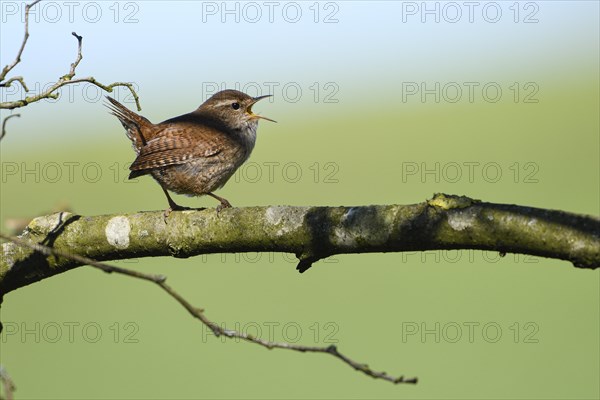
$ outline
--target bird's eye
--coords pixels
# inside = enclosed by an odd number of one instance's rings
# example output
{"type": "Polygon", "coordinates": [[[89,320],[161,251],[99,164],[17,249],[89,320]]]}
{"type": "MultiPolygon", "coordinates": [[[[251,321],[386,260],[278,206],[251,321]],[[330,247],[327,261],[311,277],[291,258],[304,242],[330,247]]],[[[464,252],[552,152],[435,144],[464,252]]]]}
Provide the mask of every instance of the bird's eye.
{"type": "Polygon", "coordinates": [[[240,108],[240,104],[237,102],[232,103],[231,105],[234,110],[238,110],[240,108]]]}

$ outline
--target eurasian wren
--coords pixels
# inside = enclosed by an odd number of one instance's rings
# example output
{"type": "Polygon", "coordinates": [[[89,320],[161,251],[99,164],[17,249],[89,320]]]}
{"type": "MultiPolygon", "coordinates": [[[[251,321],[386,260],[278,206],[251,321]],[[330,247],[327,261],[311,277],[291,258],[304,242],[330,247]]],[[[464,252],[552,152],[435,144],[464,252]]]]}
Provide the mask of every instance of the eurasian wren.
{"type": "Polygon", "coordinates": [[[269,96],[252,97],[237,90],[224,90],[214,95],[192,112],[155,124],[128,109],[117,101],[107,96],[111,104],[107,106],[123,125],[138,157],[131,165],[129,179],[149,174],[160,184],[169,202],[168,211],[187,209],[176,204],[169,195],[168,190],[181,194],[196,196],[208,195],[220,201],[217,211],[232,206],[227,200],[213,193],[227,182],[235,172],[249,157],[255,145],[258,119],[274,120],[252,113],[252,106],[260,100],[269,96]]]}

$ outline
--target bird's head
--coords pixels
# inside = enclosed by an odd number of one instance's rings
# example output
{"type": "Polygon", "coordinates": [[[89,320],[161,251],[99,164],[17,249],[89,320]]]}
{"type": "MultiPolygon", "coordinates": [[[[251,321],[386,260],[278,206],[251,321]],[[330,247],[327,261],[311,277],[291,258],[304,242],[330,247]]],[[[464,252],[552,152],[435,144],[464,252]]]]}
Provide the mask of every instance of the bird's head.
{"type": "Polygon", "coordinates": [[[273,120],[254,113],[252,110],[252,106],[261,100],[271,95],[252,97],[242,92],[235,90],[224,90],[215,94],[200,106],[198,110],[204,114],[208,114],[222,122],[227,126],[234,129],[244,129],[248,127],[256,127],[259,119],[267,120],[273,122],[277,122],[273,120]]]}

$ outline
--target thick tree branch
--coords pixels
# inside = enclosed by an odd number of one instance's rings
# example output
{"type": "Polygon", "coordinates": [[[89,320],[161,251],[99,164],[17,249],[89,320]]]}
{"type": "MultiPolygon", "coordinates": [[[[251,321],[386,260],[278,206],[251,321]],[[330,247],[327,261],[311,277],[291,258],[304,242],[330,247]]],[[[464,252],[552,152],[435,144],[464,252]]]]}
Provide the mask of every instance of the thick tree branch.
{"type": "MultiPolygon", "coordinates": [[[[217,214],[214,210],[172,212],[165,223],[163,211],[84,217],[65,212],[36,218],[28,226],[20,238],[53,247],[57,250],[80,255],[96,260],[112,260],[156,256],[188,257],[201,254],[244,252],[284,252],[296,254],[300,261],[297,267],[302,273],[318,260],[336,254],[455,249],[476,249],[527,254],[566,260],[581,268],[600,268],[600,218],[544,209],[481,202],[464,197],[437,194],[432,200],[412,205],[391,205],[352,207],[299,207],[279,206],[226,209],[217,214]]],[[[83,263],[62,257],[46,257],[11,243],[3,243],[0,255],[0,295],[81,265],[83,263]]]]}

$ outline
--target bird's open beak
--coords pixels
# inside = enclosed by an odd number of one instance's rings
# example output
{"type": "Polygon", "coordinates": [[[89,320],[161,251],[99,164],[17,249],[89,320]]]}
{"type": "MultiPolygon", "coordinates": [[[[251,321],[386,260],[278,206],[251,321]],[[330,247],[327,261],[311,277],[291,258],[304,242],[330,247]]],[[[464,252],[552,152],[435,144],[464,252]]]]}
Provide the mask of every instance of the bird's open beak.
{"type": "Polygon", "coordinates": [[[247,111],[251,118],[256,119],[262,119],[276,123],[277,121],[271,119],[257,114],[254,114],[251,109],[254,104],[261,100],[273,96],[271,95],[265,95],[263,96],[259,96],[254,98],[247,111]]]}

